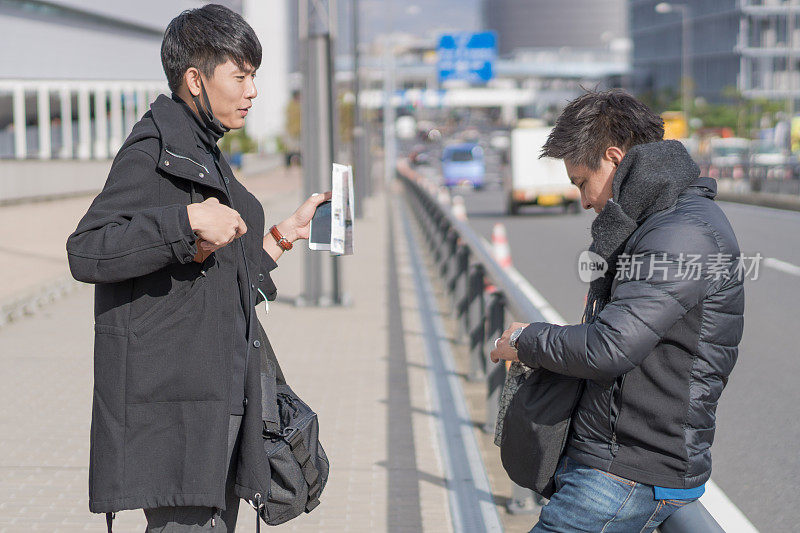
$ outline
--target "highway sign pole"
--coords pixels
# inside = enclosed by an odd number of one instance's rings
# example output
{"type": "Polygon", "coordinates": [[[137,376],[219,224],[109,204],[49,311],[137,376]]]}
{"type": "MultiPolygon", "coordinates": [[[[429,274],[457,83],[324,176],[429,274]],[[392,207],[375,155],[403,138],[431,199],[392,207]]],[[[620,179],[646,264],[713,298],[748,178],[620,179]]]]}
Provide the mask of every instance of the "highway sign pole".
{"type": "Polygon", "coordinates": [[[384,55],[384,101],[383,105],[384,137],[384,180],[387,185],[394,179],[394,174],[396,162],[395,118],[395,109],[392,101],[395,89],[394,37],[390,34],[385,44],[384,55]]]}
{"type": "MultiPolygon", "coordinates": [[[[302,129],[304,190],[305,197],[329,190],[334,152],[334,128],[331,42],[334,24],[335,0],[301,0],[299,8],[299,35],[301,44],[303,83],[302,113],[304,125],[302,129]]],[[[305,249],[304,292],[300,303],[307,305],[322,305],[331,300],[336,306],[341,302],[338,263],[334,256],[331,270],[333,277],[331,298],[325,298],[323,294],[322,271],[322,258],[319,253],[305,249]]]]}
{"type": "Polygon", "coordinates": [[[365,130],[362,120],[360,105],[360,89],[359,66],[360,57],[359,46],[360,39],[359,18],[359,0],[352,0],[352,42],[353,64],[353,85],[354,99],[353,122],[352,157],[354,177],[355,217],[360,219],[363,215],[363,201],[366,196],[366,185],[369,180],[368,174],[369,172],[368,165],[363,162],[365,130]]]}

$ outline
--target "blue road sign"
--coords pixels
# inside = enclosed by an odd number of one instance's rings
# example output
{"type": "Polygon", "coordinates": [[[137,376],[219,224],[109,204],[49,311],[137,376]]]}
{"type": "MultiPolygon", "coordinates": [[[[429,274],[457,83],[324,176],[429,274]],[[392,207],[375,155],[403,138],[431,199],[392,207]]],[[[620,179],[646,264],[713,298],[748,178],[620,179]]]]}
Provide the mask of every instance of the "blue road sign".
{"type": "Polygon", "coordinates": [[[440,82],[451,80],[463,80],[473,83],[484,83],[493,78],[493,63],[497,56],[496,37],[495,32],[482,32],[478,33],[460,32],[462,33],[446,34],[442,35],[439,41],[438,52],[438,69],[440,82]]]}

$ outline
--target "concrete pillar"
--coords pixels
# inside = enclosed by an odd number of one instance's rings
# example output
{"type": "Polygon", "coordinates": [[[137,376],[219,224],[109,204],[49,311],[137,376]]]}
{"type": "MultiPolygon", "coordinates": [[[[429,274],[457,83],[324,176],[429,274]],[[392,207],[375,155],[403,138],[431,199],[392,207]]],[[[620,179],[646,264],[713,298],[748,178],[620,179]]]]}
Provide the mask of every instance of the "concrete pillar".
{"type": "Polygon", "coordinates": [[[124,102],[124,124],[123,137],[127,137],[136,121],[135,100],[135,93],[131,90],[127,90],[123,92],[124,102]]]}
{"type": "Polygon", "coordinates": [[[119,87],[113,87],[110,92],[110,155],[114,156],[122,145],[124,132],[123,131],[122,98],[122,94],[119,87]]]}
{"type": "Polygon", "coordinates": [[[88,87],[82,85],[78,90],[78,127],[79,131],[78,148],[78,158],[82,160],[86,160],[91,158],[91,128],[90,105],[90,97],[88,87]]]}
{"type": "Polygon", "coordinates": [[[51,159],[51,133],[50,100],[50,92],[47,86],[40,85],[37,89],[37,112],[38,134],[38,157],[41,159],[51,159]]]}
{"type": "Polygon", "coordinates": [[[60,97],[61,136],[62,140],[59,157],[63,159],[71,159],[73,155],[72,115],[71,98],[71,92],[68,87],[62,86],[59,91],[60,97]]]}
{"type": "Polygon", "coordinates": [[[24,159],[27,157],[26,126],[25,91],[23,86],[17,84],[13,91],[13,118],[15,158],[20,159],[24,159]]]}
{"type": "Polygon", "coordinates": [[[95,90],[94,97],[95,138],[94,149],[94,157],[97,159],[104,159],[108,157],[108,135],[107,112],[107,91],[103,86],[95,90]]]}

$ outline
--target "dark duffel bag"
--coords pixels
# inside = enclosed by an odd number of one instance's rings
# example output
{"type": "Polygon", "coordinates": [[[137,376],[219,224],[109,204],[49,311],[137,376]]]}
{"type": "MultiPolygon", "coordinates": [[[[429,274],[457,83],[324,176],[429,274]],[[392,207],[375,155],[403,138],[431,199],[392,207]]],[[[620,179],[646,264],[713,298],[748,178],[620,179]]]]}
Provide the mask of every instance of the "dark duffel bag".
{"type": "Polygon", "coordinates": [[[316,413],[283,382],[283,376],[268,343],[266,347],[267,357],[261,374],[262,398],[263,442],[266,456],[270,466],[271,476],[267,498],[255,502],[259,516],[267,525],[279,525],[319,506],[319,499],[328,478],[330,464],[319,440],[319,425],[316,413]]]}
{"type": "Polygon", "coordinates": [[[583,380],[553,373],[543,369],[537,369],[526,375],[515,376],[521,381],[510,403],[504,417],[500,442],[502,464],[508,475],[516,484],[530,489],[547,499],[555,493],[554,474],[566,444],[573,412],[580,398],[583,388],[583,380]]]}

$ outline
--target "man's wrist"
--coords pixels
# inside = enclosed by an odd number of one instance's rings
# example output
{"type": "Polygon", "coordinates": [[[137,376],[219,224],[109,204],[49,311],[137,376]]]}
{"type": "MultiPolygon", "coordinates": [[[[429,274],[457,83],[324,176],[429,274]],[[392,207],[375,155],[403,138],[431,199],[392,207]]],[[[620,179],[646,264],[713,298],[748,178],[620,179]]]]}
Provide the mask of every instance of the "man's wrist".
{"type": "Polygon", "coordinates": [[[524,329],[524,327],[518,327],[510,336],[509,344],[514,351],[518,351],[518,346],[517,342],[520,336],[524,329]]]}
{"type": "Polygon", "coordinates": [[[293,224],[292,225],[288,219],[276,225],[277,229],[285,239],[292,243],[298,240],[297,232],[293,224]]]}

